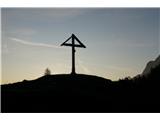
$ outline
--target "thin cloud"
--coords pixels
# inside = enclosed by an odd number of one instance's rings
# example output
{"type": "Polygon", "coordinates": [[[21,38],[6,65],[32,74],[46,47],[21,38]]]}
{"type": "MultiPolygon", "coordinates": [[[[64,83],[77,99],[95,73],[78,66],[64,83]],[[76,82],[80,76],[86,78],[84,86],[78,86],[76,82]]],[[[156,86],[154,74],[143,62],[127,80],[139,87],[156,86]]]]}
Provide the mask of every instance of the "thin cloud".
{"type": "Polygon", "coordinates": [[[32,46],[41,47],[55,48],[64,48],[59,46],[48,44],[42,43],[30,42],[25,40],[14,38],[10,38],[10,40],[17,42],[21,44],[32,46]]]}

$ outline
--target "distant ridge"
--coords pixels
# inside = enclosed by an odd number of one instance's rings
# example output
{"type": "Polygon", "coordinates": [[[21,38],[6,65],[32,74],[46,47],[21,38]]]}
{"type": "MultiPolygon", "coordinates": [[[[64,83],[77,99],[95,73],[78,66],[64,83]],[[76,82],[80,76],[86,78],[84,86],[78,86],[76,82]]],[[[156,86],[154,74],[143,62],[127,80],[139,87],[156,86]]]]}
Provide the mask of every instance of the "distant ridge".
{"type": "Polygon", "coordinates": [[[149,61],[146,66],[143,72],[142,71],[142,75],[146,75],[150,73],[152,71],[150,70],[154,68],[159,65],[160,65],[160,55],[153,61],[149,61]]]}

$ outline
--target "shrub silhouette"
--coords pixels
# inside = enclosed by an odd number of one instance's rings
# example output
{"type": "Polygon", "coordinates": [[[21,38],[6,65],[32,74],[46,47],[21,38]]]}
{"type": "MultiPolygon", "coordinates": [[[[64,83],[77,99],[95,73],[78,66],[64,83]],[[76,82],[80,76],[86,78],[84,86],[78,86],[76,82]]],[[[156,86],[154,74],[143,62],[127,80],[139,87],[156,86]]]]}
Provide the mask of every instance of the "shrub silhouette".
{"type": "Polygon", "coordinates": [[[46,69],[44,75],[51,75],[51,71],[47,68],[46,69]]]}

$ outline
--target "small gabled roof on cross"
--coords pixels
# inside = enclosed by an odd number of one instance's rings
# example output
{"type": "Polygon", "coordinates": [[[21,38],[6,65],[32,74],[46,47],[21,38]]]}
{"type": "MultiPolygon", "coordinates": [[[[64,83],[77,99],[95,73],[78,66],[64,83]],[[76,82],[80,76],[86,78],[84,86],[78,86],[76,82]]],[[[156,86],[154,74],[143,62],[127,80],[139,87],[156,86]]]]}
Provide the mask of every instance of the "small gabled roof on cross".
{"type": "Polygon", "coordinates": [[[86,48],[86,46],[73,34],[72,33],[71,37],[69,37],[66,41],[61,44],[61,46],[68,46],[81,47],[86,48]],[[72,43],[67,43],[71,38],[74,42],[75,39],[79,44],[75,44],[75,41],[73,45],[73,41],[72,43]]]}

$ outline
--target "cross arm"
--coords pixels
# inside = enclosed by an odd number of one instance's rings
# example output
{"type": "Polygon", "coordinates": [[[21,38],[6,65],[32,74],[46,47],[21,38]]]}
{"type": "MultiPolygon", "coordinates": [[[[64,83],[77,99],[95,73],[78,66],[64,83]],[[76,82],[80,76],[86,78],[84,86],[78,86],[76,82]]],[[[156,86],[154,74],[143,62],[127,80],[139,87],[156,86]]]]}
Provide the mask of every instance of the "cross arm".
{"type": "Polygon", "coordinates": [[[71,46],[78,47],[82,48],[82,46],[77,44],[71,45],[73,44],[66,43],[62,46],[69,46],[73,47],[71,46]]]}
{"type": "Polygon", "coordinates": [[[61,44],[61,46],[64,46],[68,40],[69,41],[72,37],[73,36],[69,37],[66,41],[61,44]]]}

